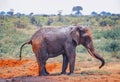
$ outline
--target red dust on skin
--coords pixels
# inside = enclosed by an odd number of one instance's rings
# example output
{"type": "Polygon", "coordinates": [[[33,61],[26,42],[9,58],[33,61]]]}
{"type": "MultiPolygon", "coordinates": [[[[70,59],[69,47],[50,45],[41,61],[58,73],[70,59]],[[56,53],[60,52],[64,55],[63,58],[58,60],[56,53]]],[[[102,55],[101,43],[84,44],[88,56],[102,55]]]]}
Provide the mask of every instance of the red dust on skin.
{"type": "MultiPolygon", "coordinates": [[[[15,77],[21,77],[21,80],[24,75],[24,77],[23,81],[25,78],[25,76],[32,76],[29,78],[33,79],[37,79],[39,80],[43,79],[45,81],[43,82],[48,82],[48,80],[46,80],[48,79],[52,79],[50,80],[57,82],[62,82],[60,81],[65,82],[120,82],[120,62],[115,62],[106,64],[106,66],[101,69],[100,70],[101,70],[107,71],[111,73],[110,75],[93,75],[95,74],[91,75],[80,75],[81,71],[93,70],[99,70],[97,67],[96,63],[90,62],[76,62],[75,68],[75,72],[73,73],[77,74],[72,76],[64,75],[58,75],[48,76],[47,75],[47,79],[46,76],[42,77],[37,77],[38,75],[38,66],[36,60],[24,59],[20,61],[19,61],[15,59],[6,59],[4,60],[0,60],[0,79],[5,78],[11,78],[11,79],[15,77]],[[34,76],[36,77],[33,77],[34,76]]],[[[60,73],[62,68],[62,63],[60,62],[48,62],[46,66],[47,70],[52,74],[60,73]]],[[[28,78],[27,80],[29,80],[28,78]]],[[[18,82],[20,82],[19,80],[18,82]]]]}

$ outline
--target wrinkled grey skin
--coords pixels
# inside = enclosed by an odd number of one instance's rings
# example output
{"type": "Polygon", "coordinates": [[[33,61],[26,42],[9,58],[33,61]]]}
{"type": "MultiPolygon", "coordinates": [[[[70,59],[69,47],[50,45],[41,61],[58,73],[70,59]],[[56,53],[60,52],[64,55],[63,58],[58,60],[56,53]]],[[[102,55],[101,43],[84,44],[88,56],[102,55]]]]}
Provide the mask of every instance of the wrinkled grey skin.
{"type": "Polygon", "coordinates": [[[69,70],[70,70],[68,74],[72,74],[74,70],[75,62],[76,52],[76,46],[80,45],[80,44],[84,46],[88,51],[90,55],[96,58],[102,62],[102,63],[99,68],[101,68],[105,63],[104,59],[101,57],[95,49],[93,43],[91,35],[89,30],[87,29],[89,28],[84,28],[81,26],[67,26],[69,27],[52,28],[42,28],[35,33],[30,40],[22,45],[20,51],[20,60],[21,58],[21,53],[22,47],[26,44],[31,44],[32,46],[33,51],[35,54],[39,68],[39,75],[47,75],[49,74],[46,69],[45,64],[46,66],[46,60],[47,62],[48,58],[57,57],[55,56],[62,55],[63,57],[63,61],[62,70],[61,74],[66,74],[66,70],[69,63],[69,70]]]}

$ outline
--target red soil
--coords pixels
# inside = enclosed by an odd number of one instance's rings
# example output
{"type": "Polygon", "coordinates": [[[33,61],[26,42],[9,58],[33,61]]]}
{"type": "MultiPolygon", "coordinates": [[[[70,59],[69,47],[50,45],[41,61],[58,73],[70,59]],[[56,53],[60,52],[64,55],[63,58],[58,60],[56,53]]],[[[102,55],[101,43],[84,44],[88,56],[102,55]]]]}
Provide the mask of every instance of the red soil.
{"type": "MultiPolygon", "coordinates": [[[[6,60],[1,60],[0,63],[0,78],[9,78],[19,76],[34,76],[32,75],[37,76],[38,74],[38,66],[35,60],[27,60],[29,59],[21,60],[22,61],[12,59],[8,59],[6,60]]],[[[53,68],[60,67],[61,67],[61,63],[51,63],[53,64],[48,63],[46,66],[48,71],[51,72],[54,70],[53,69],[55,70],[54,71],[56,71],[58,69],[55,69],[53,68]]]]}
{"type": "MultiPolygon", "coordinates": [[[[43,80],[40,82],[52,82],[50,81],[59,82],[63,81],[66,82],[120,82],[120,62],[108,63],[101,69],[100,70],[102,70],[109,72],[111,74],[104,74],[106,73],[100,74],[95,74],[81,75],[79,74],[83,71],[90,70],[99,70],[97,67],[98,67],[98,64],[94,63],[95,64],[91,64],[94,62],[77,62],[75,66],[75,70],[73,75],[72,76],[64,75],[60,75],[56,74],[61,72],[62,64],[63,63],[57,62],[51,62],[47,63],[47,69],[50,73],[51,75],[52,73],[52,77],[50,74],[50,76],[38,77],[38,67],[36,61],[34,60],[25,59],[20,61],[13,59],[7,59],[5,60],[0,60],[0,77],[1,79],[6,78],[14,79],[12,78],[17,77],[19,77],[22,81],[20,82],[24,82],[26,81],[23,81],[27,79],[29,81],[31,78],[35,80],[31,81],[34,82],[38,80],[43,80]],[[28,79],[26,78],[30,78],[28,79]]],[[[20,80],[18,81],[13,81],[15,82],[19,82],[21,81],[20,80]]]]}

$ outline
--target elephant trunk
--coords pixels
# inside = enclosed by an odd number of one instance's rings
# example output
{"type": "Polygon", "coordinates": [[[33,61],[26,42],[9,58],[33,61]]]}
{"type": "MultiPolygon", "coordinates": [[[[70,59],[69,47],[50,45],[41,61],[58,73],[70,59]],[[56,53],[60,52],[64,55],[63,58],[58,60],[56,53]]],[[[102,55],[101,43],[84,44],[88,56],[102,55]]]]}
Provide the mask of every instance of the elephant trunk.
{"type": "Polygon", "coordinates": [[[103,57],[100,56],[96,50],[93,50],[87,49],[90,55],[96,58],[101,61],[102,64],[99,66],[99,69],[104,66],[105,62],[105,59],[104,61],[103,57]]]}
{"type": "Polygon", "coordinates": [[[87,50],[90,55],[101,61],[102,64],[98,67],[100,68],[104,66],[105,62],[104,58],[99,55],[99,54],[95,49],[93,45],[93,42],[91,42],[91,43],[87,45],[87,50]]]}

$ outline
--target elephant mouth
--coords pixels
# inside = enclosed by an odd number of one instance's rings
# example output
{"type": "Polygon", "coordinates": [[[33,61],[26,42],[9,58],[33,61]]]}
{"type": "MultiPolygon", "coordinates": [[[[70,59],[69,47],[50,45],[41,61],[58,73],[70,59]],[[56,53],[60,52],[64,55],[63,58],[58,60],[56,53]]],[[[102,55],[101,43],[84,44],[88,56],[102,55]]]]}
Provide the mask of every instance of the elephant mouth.
{"type": "Polygon", "coordinates": [[[96,50],[87,49],[88,53],[93,57],[101,61],[101,66],[100,64],[99,69],[103,67],[105,64],[105,63],[104,59],[100,56],[96,50]]]}

